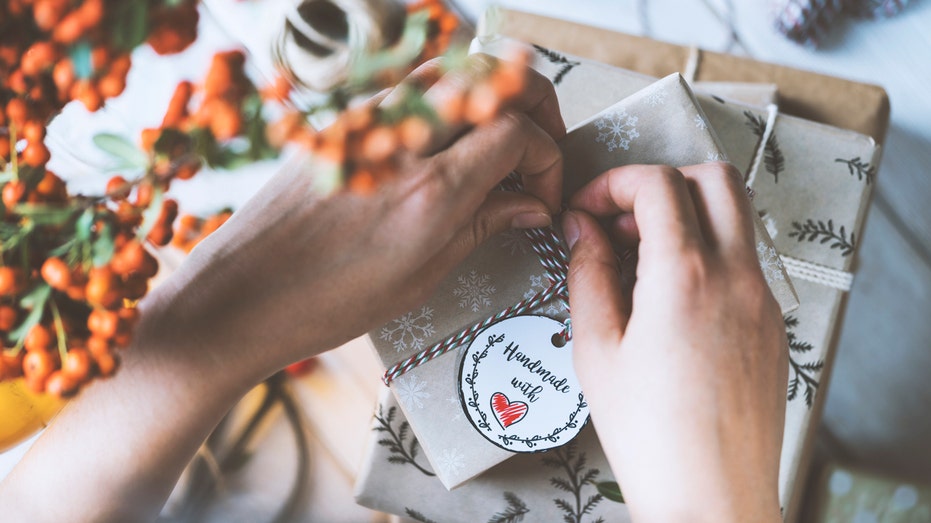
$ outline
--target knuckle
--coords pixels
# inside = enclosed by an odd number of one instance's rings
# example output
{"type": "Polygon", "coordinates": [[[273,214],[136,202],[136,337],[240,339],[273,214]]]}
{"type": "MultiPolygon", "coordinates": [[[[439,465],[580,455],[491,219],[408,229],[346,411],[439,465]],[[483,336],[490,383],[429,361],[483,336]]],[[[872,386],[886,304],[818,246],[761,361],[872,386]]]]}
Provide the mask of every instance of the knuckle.
{"type": "Polygon", "coordinates": [[[655,166],[656,171],[655,178],[658,184],[669,187],[676,188],[684,188],[686,184],[685,177],[682,172],[675,168],[667,165],[655,166]]]}
{"type": "Polygon", "coordinates": [[[481,212],[476,214],[469,228],[469,234],[467,239],[471,242],[471,248],[476,247],[498,232],[497,222],[490,216],[486,213],[481,212]]]}
{"type": "Polygon", "coordinates": [[[702,176],[718,181],[733,190],[738,191],[743,191],[744,184],[744,180],[743,176],[738,169],[728,162],[712,162],[705,165],[705,169],[703,169],[702,176]]]}
{"type": "Polygon", "coordinates": [[[701,252],[697,250],[688,250],[679,254],[675,262],[676,266],[679,267],[678,274],[681,283],[685,285],[688,290],[697,290],[705,287],[706,283],[712,275],[712,269],[705,255],[701,252]]]}
{"type": "Polygon", "coordinates": [[[499,119],[498,119],[501,130],[508,135],[520,133],[524,129],[530,124],[530,120],[528,116],[522,112],[508,111],[504,111],[499,119]]]}

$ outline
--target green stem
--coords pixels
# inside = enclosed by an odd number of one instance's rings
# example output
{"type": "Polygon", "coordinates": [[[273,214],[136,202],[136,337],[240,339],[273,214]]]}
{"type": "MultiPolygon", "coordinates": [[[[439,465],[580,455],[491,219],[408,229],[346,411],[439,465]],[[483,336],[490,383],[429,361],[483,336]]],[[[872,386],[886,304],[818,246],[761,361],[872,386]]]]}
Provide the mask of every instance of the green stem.
{"type": "Polygon", "coordinates": [[[67,353],[67,337],[62,320],[61,315],[56,302],[50,298],[49,303],[53,316],[57,333],[58,348],[60,355],[62,364],[64,364],[67,353]]]}
{"type": "Polygon", "coordinates": [[[13,178],[15,181],[19,181],[18,170],[18,161],[16,147],[17,138],[16,131],[16,125],[11,121],[9,126],[10,132],[10,147],[12,170],[13,178]]]}

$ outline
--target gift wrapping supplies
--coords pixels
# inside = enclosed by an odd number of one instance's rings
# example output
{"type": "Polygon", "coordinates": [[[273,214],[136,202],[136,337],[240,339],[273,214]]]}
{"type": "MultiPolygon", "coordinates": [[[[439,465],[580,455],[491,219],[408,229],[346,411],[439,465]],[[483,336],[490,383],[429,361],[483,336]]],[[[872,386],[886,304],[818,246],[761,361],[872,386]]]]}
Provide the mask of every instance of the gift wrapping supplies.
{"type": "MultiPolygon", "coordinates": [[[[566,159],[567,193],[607,167],[624,163],[669,163],[677,166],[728,157],[746,175],[756,193],[754,203],[775,245],[775,251],[764,241],[758,251],[771,285],[780,279],[782,262],[787,260],[800,300],[799,309],[785,316],[790,342],[790,378],[787,387],[787,415],[780,480],[780,498],[787,513],[798,504],[797,476],[807,458],[813,417],[811,411],[821,379],[820,372],[830,354],[840,300],[851,281],[850,270],[880,148],[869,137],[708,95],[699,95],[701,109],[677,74],[652,84],[651,78],[537,46],[533,66],[554,81],[566,123],[575,128],[562,144],[566,159]],[[630,94],[634,94],[606,110],[601,109],[630,94]]],[[[518,455],[449,493],[443,486],[459,485],[487,467],[508,458],[512,453],[483,444],[471,454],[460,446],[475,430],[467,423],[460,426],[462,408],[454,401],[456,356],[449,354],[419,368],[395,385],[399,406],[387,397],[379,404],[380,420],[393,413],[388,424],[376,421],[376,430],[356,489],[359,503],[410,517],[410,510],[442,522],[495,520],[494,515],[531,509],[542,522],[567,515],[562,504],[555,502],[552,483],[543,472],[532,472],[549,455],[586,459],[588,468],[598,469],[599,481],[610,481],[611,475],[592,430],[586,428],[570,447],[537,455],[518,455]],[[394,446],[384,444],[386,427],[408,424],[402,413],[412,416],[404,435],[413,461],[420,460],[421,471],[400,459],[394,446]],[[445,359],[449,368],[433,370],[431,376],[414,374],[445,359]],[[419,421],[418,416],[436,421],[433,426],[454,426],[444,434],[419,421]],[[417,446],[431,447],[425,458],[417,455],[417,446]],[[422,440],[417,444],[408,427],[422,440]],[[440,482],[422,471],[440,476],[440,482]]],[[[598,508],[607,521],[627,520],[623,505],[598,499],[598,508]]],[[[504,41],[499,38],[484,38],[476,49],[493,54],[502,52],[504,41]]],[[[792,306],[792,286],[773,286],[785,310],[792,306]]],[[[385,357],[384,330],[372,335],[384,364],[393,363],[385,357]]],[[[447,284],[468,282],[474,271],[466,265],[447,284]]],[[[522,257],[518,236],[497,242],[522,257]]],[[[430,322],[431,337],[418,337],[420,348],[442,337],[430,322]]],[[[475,268],[476,278],[490,280],[494,265],[475,268]]],[[[590,481],[572,488],[592,496],[599,496],[590,481]]],[[[472,258],[483,259],[499,239],[493,239],[472,258]]],[[[421,319],[433,319],[433,307],[419,310],[421,319]]],[[[446,304],[463,306],[447,297],[446,304]]]]}
{"type": "MultiPolygon", "coordinates": [[[[633,94],[599,115],[577,125],[560,144],[565,162],[565,194],[570,195],[585,183],[609,168],[626,163],[665,163],[678,166],[727,159],[686,84],[679,75],[672,75],[633,94]]],[[[491,239],[478,249],[445,280],[427,303],[369,334],[385,367],[389,368],[459,331],[488,318],[542,289],[548,279],[545,271],[523,232],[513,231],[491,239]]],[[[457,388],[461,351],[455,350],[415,367],[390,382],[403,410],[429,461],[435,465],[444,453],[461,453],[463,466],[447,468],[435,467],[437,475],[448,488],[453,488],[513,455],[512,451],[493,444],[472,427],[469,420],[455,417],[461,410],[457,388]]],[[[757,234],[768,280],[784,308],[789,310],[797,304],[794,292],[774,251],[763,225],[757,220],[757,234]]],[[[560,320],[565,320],[565,311],[556,299],[543,305],[541,313],[560,320]]]]}

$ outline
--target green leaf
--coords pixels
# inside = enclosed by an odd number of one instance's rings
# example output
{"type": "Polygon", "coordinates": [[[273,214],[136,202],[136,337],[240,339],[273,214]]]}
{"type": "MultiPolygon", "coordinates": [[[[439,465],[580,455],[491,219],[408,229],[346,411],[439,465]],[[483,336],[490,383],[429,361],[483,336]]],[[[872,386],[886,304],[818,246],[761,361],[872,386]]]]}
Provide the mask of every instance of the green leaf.
{"type": "Polygon", "coordinates": [[[17,346],[21,343],[25,336],[32,327],[40,322],[47,302],[51,294],[51,288],[44,283],[39,285],[28,294],[21,299],[20,304],[23,308],[31,309],[31,311],[19,326],[9,333],[9,340],[16,340],[17,346]]]}
{"type": "Polygon", "coordinates": [[[595,484],[599,493],[607,499],[613,501],[620,503],[624,503],[625,502],[619,486],[617,482],[609,481],[602,482],[599,482],[595,484]]]}
{"type": "Polygon", "coordinates": [[[143,241],[155,225],[158,219],[161,209],[161,205],[164,195],[163,191],[159,188],[156,187],[153,199],[149,207],[143,212],[143,221],[137,233],[137,239],[143,241]]]}
{"type": "Polygon", "coordinates": [[[112,229],[110,224],[105,222],[98,234],[98,236],[92,247],[93,265],[99,267],[106,265],[112,259],[115,249],[112,233],[112,229]]]}
{"type": "Polygon", "coordinates": [[[148,157],[143,151],[123,136],[110,133],[99,133],[93,137],[94,144],[102,150],[122,161],[120,167],[129,168],[145,168],[148,164],[148,157]]]}
{"type": "Polygon", "coordinates": [[[419,55],[425,45],[427,34],[428,14],[424,11],[420,11],[409,16],[398,44],[392,48],[369,55],[361,55],[357,57],[349,76],[350,84],[362,86],[366,85],[382,71],[407,67],[413,59],[419,55]]]}
{"type": "Polygon", "coordinates": [[[92,51],[91,44],[84,39],[71,47],[69,54],[74,68],[75,76],[80,79],[88,79],[93,76],[92,51]]]}
{"type": "Polygon", "coordinates": [[[75,236],[78,241],[83,242],[90,240],[95,214],[92,209],[86,209],[78,219],[75,224],[75,236]]]}
{"type": "Polygon", "coordinates": [[[115,24],[110,25],[114,48],[124,51],[130,51],[145,41],[147,34],[147,22],[148,0],[122,0],[113,4],[115,24]]]}
{"type": "Polygon", "coordinates": [[[72,238],[61,245],[50,251],[49,251],[48,255],[51,257],[61,257],[67,254],[71,250],[75,243],[75,239],[72,238]]]}
{"type": "Polygon", "coordinates": [[[76,209],[72,207],[66,207],[54,206],[43,204],[27,204],[17,204],[13,210],[16,214],[28,218],[38,225],[50,225],[55,226],[62,225],[68,221],[74,216],[76,209]]]}

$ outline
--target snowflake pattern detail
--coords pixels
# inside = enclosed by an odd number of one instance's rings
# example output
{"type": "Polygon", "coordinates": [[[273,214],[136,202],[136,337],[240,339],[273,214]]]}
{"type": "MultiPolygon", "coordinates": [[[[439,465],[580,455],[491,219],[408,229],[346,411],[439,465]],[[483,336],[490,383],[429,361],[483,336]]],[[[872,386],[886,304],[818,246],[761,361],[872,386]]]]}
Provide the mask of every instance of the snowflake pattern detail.
{"type": "Polygon", "coordinates": [[[553,300],[547,304],[543,312],[545,315],[553,317],[565,311],[562,300],[553,300]]]}
{"type": "Polygon", "coordinates": [[[652,107],[660,105],[665,104],[667,95],[665,87],[654,88],[646,97],[646,102],[652,107]]]}
{"type": "Polygon", "coordinates": [[[538,292],[546,289],[549,282],[548,278],[544,275],[529,275],[530,287],[523,295],[524,299],[531,299],[538,292]]]}
{"type": "Polygon", "coordinates": [[[454,296],[460,298],[459,305],[462,308],[468,308],[473,312],[478,312],[483,308],[488,307],[492,305],[491,296],[496,292],[496,288],[490,283],[490,276],[486,274],[479,275],[476,270],[472,269],[468,276],[460,275],[457,280],[459,285],[453,292],[454,296]]]}
{"type": "Polygon", "coordinates": [[[701,130],[706,130],[708,127],[707,123],[703,117],[699,114],[695,114],[693,120],[695,127],[701,130]]]}
{"type": "Polygon", "coordinates": [[[445,400],[449,403],[449,407],[453,421],[458,421],[462,418],[463,414],[462,410],[462,402],[458,394],[454,393],[445,400]]]}
{"type": "Polygon", "coordinates": [[[457,448],[448,448],[443,450],[439,458],[438,463],[439,467],[444,470],[448,474],[457,474],[465,467],[465,457],[461,451],[457,448]]]}
{"type": "Polygon", "coordinates": [[[707,151],[705,162],[709,162],[728,161],[726,156],[722,153],[718,151],[707,151]]]}
{"type": "Polygon", "coordinates": [[[619,149],[629,150],[631,141],[640,136],[636,128],[638,117],[629,115],[626,109],[622,108],[618,110],[601,117],[595,123],[595,127],[599,132],[595,142],[606,144],[609,152],[619,149]]]}
{"type": "Polygon", "coordinates": [[[760,213],[761,220],[764,225],[766,230],[770,237],[770,238],[775,239],[779,233],[777,224],[775,219],[770,215],[764,211],[760,213]]]}
{"type": "Polygon", "coordinates": [[[757,243],[757,251],[759,262],[765,278],[768,284],[778,281],[784,281],[783,271],[784,265],[774,247],[768,245],[762,241],[757,243]]]}
{"type": "Polygon", "coordinates": [[[510,229],[500,235],[501,243],[501,247],[509,251],[511,255],[522,254],[527,254],[531,250],[530,241],[526,234],[523,230],[515,229],[510,229]]]}
{"type": "Polygon", "coordinates": [[[433,310],[427,307],[423,307],[417,316],[414,312],[409,312],[401,316],[382,328],[380,335],[381,339],[391,342],[396,351],[400,352],[411,349],[418,351],[423,350],[426,339],[435,334],[435,330],[432,322],[433,310]]]}
{"type": "Polygon", "coordinates": [[[426,391],[426,382],[418,379],[416,375],[408,374],[394,381],[395,385],[395,390],[400,400],[409,408],[424,409],[424,401],[430,398],[431,394],[426,391]]]}

